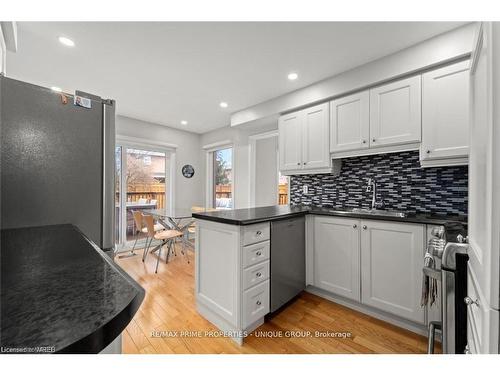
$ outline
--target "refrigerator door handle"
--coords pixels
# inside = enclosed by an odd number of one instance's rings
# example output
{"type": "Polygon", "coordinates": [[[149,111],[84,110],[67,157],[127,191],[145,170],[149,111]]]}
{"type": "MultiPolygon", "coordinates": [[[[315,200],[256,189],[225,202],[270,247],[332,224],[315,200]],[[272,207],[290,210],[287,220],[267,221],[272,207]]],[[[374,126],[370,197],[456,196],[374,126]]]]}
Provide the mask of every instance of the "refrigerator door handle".
{"type": "Polygon", "coordinates": [[[115,103],[113,100],[103,101],[103,156],[102,179],[103,183],[102,218],[102,246],[103,250],[109,250],[113,249],[115,240],[114,237],[115,210],[114,198],[115,180],[115,103]]]}

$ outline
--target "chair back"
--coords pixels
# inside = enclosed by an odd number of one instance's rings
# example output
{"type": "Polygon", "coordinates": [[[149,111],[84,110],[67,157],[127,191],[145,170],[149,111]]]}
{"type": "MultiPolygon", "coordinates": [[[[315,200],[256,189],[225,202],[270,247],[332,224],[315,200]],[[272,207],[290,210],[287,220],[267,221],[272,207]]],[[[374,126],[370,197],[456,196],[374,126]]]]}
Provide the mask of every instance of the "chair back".
{"type": "Polygon", "coordinates": [[[133,210],[132,213],[134,221],[136,227],[136,231],[139,231],[143,228],[142,215],[140,211],[133,210]]]}
{"type": "Polygon", "coordinates": [[[139,198],[137,202],[139,203],[137,204],[145,204],[147,203],[147,199],[145,198],[139,198]]]}
{"type": "Polygon", "coordinates": [[[155,233],[154,226],[154,219],[152,215],[142,215],[144,222],[145,222],[149,238],[150,237],[154,237],[155,233]]]}
{"type": "Polygon", "coordinates": [[[152,204],[156,205],[157,204],[157,200],[155,199],[151,199],[150,202],[150,204],[154,205],[152,204]]]}

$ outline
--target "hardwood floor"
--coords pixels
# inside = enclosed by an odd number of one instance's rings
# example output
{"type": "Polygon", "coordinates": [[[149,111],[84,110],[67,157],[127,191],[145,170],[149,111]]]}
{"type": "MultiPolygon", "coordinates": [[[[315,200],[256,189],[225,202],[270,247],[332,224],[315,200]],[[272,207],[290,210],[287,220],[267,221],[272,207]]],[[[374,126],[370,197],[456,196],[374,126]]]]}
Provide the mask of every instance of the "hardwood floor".
{"type": "Polygon", "coordinates": [[[123,334],[123,353],[188,353],[195,354],[242,353],[257,354],[274,353],[278,354],[299,353],[426,353],[426,338],[350,309],[305,292],[288,306],[274,316],[250,336],[246,340],[243,346],[239,346],[229,338],[219,337],[203,337],[208,332],[218,332],[216,328],[196,312],[194,293],[194,257],[192,252],[189,253],[190,265],[179,252],[176,257],[172,256],[168,264],[163,261],[159,264],[158,274],[153,273],[157,255],[149,255],[145,263],[141,262],[142,248],[135,257],[116,259],[117,263],[146,289],[146,296],[139,310],[123,334]],[[350,333],[352,337],[315,337],[315,332],[331,332],[350,333]],[[310,331],[311,337],[284,337],[285,333],[290,331],[305,334],[310,331]],[[202,337],[188,337],[185,333],[200,334],[202,337]],[[256,337],[265,334],[273,337],[256,337]],[[283,337],[275,337],[281,333],[283,337]]]}

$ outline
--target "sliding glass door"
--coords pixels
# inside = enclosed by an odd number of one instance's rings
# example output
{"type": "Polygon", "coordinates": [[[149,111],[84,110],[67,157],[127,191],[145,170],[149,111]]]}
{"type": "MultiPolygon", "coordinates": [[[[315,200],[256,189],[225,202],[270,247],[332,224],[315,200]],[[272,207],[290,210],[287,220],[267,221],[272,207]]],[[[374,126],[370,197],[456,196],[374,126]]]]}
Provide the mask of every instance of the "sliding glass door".
{"type": "Polygon", "coordinates": [[[116,225],[116,243],[122,247],[136,240],[136,235],[139,240],[146,236],[136,224],[133,217],[133,212],[148,209],[167,209],[169,203],[167,199],[170,186],[170,182],[168,178],[169,164],[168,153],[143,148],[121,145],[116,148],[116,189],[115,193],[116,211],[115,221],[116,225]]]}

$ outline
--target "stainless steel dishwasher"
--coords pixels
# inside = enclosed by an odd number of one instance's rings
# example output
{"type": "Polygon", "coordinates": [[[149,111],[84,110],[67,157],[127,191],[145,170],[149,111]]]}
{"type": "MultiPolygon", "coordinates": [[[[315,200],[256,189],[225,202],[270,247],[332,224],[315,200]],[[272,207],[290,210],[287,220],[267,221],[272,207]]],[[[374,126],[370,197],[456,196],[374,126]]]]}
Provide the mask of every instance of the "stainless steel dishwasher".
{"type": "Polygon", "coordinates": [[[285,219],[271,222],[271,274],[270,311],[274,312],[293,298],[303,290],[305,289],[305,216],[295,218],[285,219]]]}

